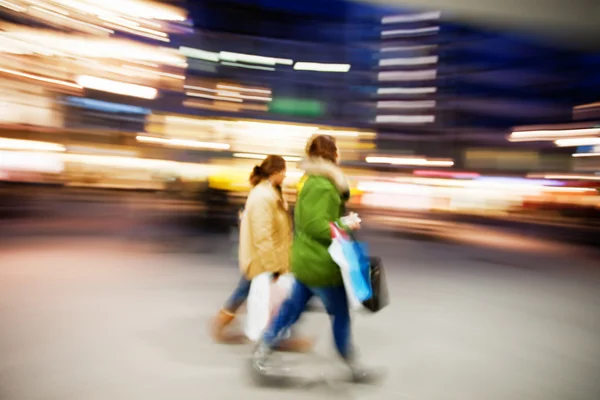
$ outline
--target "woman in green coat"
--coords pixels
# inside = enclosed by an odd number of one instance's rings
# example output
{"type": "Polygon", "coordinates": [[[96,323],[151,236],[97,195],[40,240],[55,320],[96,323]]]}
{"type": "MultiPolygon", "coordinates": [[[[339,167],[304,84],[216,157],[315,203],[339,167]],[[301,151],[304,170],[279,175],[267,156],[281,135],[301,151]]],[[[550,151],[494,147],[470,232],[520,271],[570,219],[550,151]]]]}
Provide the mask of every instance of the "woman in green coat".
{"type": "Polygon", "coordinates": [[[331,318],[334,338],[337,351],[350,368],[355,381],[361,381],[368,377],[367,373],[357,365],[351,343],[351,325],[348,301],[339,267],[330,256],[328,249],[332,241],[331,232],[331,223],[336,223],[349,231],[360,229],[359,223],[353,223],[349,226],[342,225],[341,220],[350,191],[346,177],[337,165],[338,155],[337,147],[333,136],[316,136],[307,147],[307,158],[301,166],[307,177],[298,197],[295,209],[295,230],[291,254],[291,270],[297,280],[289,297],[282,305],[278,314],[267,329],[253,356],[252,363],[254,370],[260,374],[266,373],[266,361],[282,336],[300,317],[310,299],[315,295],[320,298],[331,318]]]}

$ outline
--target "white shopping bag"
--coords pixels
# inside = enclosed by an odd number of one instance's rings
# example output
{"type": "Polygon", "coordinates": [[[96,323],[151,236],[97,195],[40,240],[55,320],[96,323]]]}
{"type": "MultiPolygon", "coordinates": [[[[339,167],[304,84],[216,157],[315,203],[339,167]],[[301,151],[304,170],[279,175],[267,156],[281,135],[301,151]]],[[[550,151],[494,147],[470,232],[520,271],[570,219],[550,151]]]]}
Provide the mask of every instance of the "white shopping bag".
{"type": "Polygon", "coordinates": [[[332,258],[340,268],[350,308],[355,311],[365,311],[364,302],[372,297],[372,291],[369,280],[369,265],[364,246],[357,242],[336,225],[331,223],[332,238],[332,242],[328,250],[332,258]]]}
{"type": "MultiPolygon", "coordinates": [[[[282,275],[273,283],[273,273],[264,273],[257,276],[252,280],[249,295],[247,301],[247,312],[245,324],[245,334],[248,339],[254,342],[258,341],[274,315],[283,301],[287,298],[292,289],[294,279],[291,274],[282,275]]],[[[289,337],[289,332],[286,332],[285,338],[289,337]]]]}

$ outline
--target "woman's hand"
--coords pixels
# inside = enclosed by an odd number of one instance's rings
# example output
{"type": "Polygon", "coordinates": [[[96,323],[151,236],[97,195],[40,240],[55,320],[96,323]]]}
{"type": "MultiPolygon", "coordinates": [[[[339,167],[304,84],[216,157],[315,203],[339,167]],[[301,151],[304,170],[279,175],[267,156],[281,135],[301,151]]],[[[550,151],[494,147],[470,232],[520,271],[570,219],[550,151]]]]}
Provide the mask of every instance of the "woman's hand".
{"type": "Polygon", "coordinates": [[[348,216],[342,217],[341,221],[347,228],[353,231],[358,231],[361,227],[361,220],[356,213],[350,213],[348,216]]]}
{"type": "Polygon", "coordinates": [[[361,226],[360,222],[351,222],[346,225],[350,230],[355,231],[359,230],[361,227],[361,226]]]}

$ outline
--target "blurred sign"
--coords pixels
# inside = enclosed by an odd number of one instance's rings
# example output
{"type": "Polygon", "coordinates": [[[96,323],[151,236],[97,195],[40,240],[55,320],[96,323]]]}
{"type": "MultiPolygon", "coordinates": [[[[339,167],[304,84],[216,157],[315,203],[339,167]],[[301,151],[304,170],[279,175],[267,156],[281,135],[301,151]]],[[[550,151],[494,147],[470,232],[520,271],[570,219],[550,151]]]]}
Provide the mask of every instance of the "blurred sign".
{"type": "Polygon", "coordinates": [[[490,149],[467,149],[465,153],[465,168],[474,169],[507,170],[507,171],[536,170],[540,169],[540,158],[538,153],[533,151],[513,151],[490,149]]]}
{"type": "Polygon", "coordinates": [[[315,117],[323,115],[326,108],[325,103],[315,100],[288,98],[273,98],[273,99],[269,106],[269,111],[275,113],[291,115],[315,117]]]}
{"type": "Polygon", "coordinates": [[[67,97],[67,103],[73,106],[91,109],[101,111],[115,113],[137,114],[146,115],[151,113],[151,109],[129,105],[110,102],[86,98],[71,97],[67,97]]]}
{"type": "Polygon", "coordinates": [[[600,153],[600,145],[590,145],[586,146],[579,146],[577,149],[577,153],[600,153]]]}

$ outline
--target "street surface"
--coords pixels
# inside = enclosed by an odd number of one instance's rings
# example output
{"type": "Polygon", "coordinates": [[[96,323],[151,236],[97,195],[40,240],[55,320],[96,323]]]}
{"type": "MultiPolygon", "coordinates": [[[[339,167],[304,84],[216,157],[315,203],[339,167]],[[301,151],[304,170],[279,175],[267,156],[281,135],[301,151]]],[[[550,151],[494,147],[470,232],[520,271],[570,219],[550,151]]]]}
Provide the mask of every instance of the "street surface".
{"type": "Polygon", "coordinates": [[[334,355],[327,316],[317,312],[306,313],[300,331],[319,338],[313,355],[284,355],[296,375],[311,378],[324,373],[326,383],[285,389],[257,388],[249,381],[245,368],[252,347],[215,345],[206,334],[209,322],[236,283],[235,245],[227,235],[197,237],[198,247],[161,246],[156,240],[138,240],[127,235],[29,238],[0,237],[0,400],[159,400],[304,399],[477,400],[599,400],[600,394],[600,256],[595,251],[482,228],[458,232],[436,240],[419,240],[396,236],[392,232],[364,233],[373,253],[384,257],[392,304],[378,315],[354,317],[355,339],[366,364],[385,369],[386,377],[378,386],[354,386],[344,382],[344,369],[334,355]]]}

